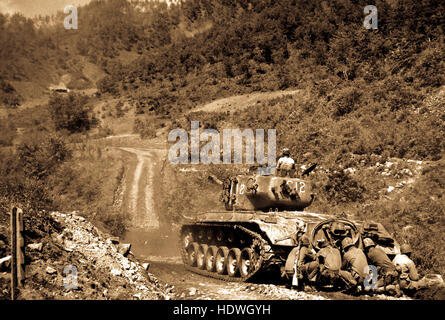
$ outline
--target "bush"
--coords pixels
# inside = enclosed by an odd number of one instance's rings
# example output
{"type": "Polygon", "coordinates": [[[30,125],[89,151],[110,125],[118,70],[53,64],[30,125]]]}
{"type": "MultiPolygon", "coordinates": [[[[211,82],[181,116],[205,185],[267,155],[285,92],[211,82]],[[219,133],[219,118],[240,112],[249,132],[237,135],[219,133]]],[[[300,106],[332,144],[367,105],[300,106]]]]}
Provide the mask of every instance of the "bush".
{"type": "Polygon", "coordinates": [[[71,94],[66,97],[62,95],[56,94],[50,97],[48,105],[48,109],[56,130],[67,130],[71,133],[82,132],[89,129],[96,124],[96,120],[90,114],[90,107],[87,105],[88,101],[88,97],[86,96],[71,94]]]}
{"type": "Polygon", "coordinates": [[[156,130],[154,120],[146,119],[142,120],[138,118],[136,118],[134,122],[134,126],[133,131],[134,133],[138,133],[142,139],[147,138],[155,138],[156,136],[156,130]]]}
{"type": "Polygon", "coordinates": [[[15,107],[19,106],[22,100],[22,97],[18,94],[13,86],[8,82],[2,79],[0,79],[0,103],[2,103],[8,107],[15,107]]]}
{"type": "Polygon", "coordinates": [[[119,89],[118,82],[113,80],[114,79],[110,76],[105,76],[105,77],[99,80],[96,84],[97,88],[100,93],[109,93],[113,95],[115,95],[119,93],[119,89]]]}
{"type": "Polygon", "coordinates": [[[39,138],[26,141],[17,147],[19,164],[21,166],[26,177],[40,180],[45,178],[51,174],[66,160],[70,158],[71,154],[64,142],[61,138],[55,135],[46,134],[39,138]]]}

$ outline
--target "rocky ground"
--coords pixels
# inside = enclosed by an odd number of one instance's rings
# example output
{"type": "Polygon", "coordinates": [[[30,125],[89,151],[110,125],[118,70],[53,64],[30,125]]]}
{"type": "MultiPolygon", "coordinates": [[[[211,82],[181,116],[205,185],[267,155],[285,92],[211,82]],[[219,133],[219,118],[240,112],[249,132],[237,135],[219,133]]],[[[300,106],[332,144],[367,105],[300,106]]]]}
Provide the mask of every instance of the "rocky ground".
{"type": "MultiPolygon", "coordinates": [[[[140,299],[170,299],[163,285],[151,274],[147,270],[149,265],[143,265],[132,256],[128,245],[118,243],[116,238],[109,238],[81,216],[71,213],[52,212],[51,217],[60,225],[59,232],[53,232],[38,243],[28,243],[25,251],[26,257],[26,280],[18,295],[18,299],[140,299]],[[73,270],[77,271],[77,279],[75,280],[73,270]]],[[[3,271],[1,279],[2,296],[7,299],[10,295],[9,274],[3,271]]]]}

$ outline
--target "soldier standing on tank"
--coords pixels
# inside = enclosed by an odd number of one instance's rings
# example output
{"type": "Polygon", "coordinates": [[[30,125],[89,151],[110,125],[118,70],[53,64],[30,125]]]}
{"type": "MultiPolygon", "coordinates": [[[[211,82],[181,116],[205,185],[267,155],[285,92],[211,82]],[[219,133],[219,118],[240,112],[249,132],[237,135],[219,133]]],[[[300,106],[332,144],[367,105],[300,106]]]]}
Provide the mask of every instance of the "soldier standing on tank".
{"type": "Polygon", "coordinates": [[[282,157],[280,157],[277,163],[277,169],[280,175],[283,176],[289,176],[290,172],[294,170],[295,170],[295,162],[290,156],[290,151],[287,147],[282,150],[282,157]]]}

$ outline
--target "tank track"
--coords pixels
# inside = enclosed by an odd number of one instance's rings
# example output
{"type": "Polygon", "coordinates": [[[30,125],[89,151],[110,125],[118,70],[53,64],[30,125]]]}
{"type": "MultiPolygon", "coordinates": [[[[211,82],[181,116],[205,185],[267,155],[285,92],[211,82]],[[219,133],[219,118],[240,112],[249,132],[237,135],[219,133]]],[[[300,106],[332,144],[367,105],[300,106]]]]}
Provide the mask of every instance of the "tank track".
{"type": "Polygon", "coordinates": [[[265,257],[267,242],[261,235],[240,225],[224,224],[200,223],[199,224],[187,225],[182,226],[180,240],[181,255],[186,269],[195,273],[224,281],[237,282],[244,282],[251,278],[260,271],[265,257]],[[259,253],[258,258],[255,262],[254,266],[248,275],[242,276],[238,273],[238,277],[233,277],[227,274],[219,274],[216,272],[211,272],[204,269],[200,269],[197,267],[189,265],[187,249],[183,244],[183,234],[187,227],[195,228],[200,227],[215,227],[215,229],[223,227],[230,228],[234,230],[238,229],[252,237],[252,242],[249,248],[259,253]]]}

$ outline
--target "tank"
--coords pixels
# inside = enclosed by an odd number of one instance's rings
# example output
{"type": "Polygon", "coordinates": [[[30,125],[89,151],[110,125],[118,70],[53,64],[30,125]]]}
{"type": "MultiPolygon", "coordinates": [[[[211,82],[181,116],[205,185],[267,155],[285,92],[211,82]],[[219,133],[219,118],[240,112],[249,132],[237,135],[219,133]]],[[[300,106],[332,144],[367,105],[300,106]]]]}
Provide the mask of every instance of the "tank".
{"type": "Polygon", "coordinates": [[[307,179],[276,175],[248,174],[237,176],[220,183],[223,188],[220,199],[224,204],[226,210],[220,210],[205,212],[183,222],[180,231],[180,246],[183,262],[187,269],[202,275],[229,281],[246,281],[259,273],[275,270],[283,270],[291,250],[298,245],[298,238],[304,234],[308,235],[313,249],[318,252],[318,240],[323,239],[337,247],[345,236],[351,237],[357,247],[363,247],[362,239],[369,236],[391,256],[399,252],[399,245],[384,228],[380,223],[354,221],[347,219],[304,211],[314,200],[311,182],[307,179]]]}

